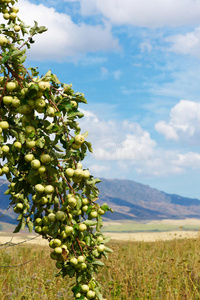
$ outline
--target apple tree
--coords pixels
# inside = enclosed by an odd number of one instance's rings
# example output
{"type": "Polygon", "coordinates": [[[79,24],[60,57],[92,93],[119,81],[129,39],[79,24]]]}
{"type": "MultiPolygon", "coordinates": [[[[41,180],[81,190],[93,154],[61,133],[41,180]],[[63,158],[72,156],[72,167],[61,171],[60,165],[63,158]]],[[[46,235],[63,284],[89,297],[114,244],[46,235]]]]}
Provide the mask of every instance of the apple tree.
{"type": "Polygon", "coordinates": [[[33,230],[38,234],[49,241],[49,247],[53,249],[50,255],[59,271],[58,275],[76,278],[76,284],[72,289],[75,299],[103,299],[100,285],[95,278],[95,274],[104,264],[100,259],[113,251],[104,244],[110,240],[101,233],[102,217],[107,210],[113,211],[105,204],[100,206],[97,202],[99,191],[96,185],[101,180],[93,177],[88,169],[83,169],[81,161],[85,158],[87,151],[93,152],[91,145],[87,140],[88,132],[82,133],[77,120],[85,115],[79,111],[79,104],[87,102],[83,94],[74,92],[71,84],[61,83],[56,75],[49,71],[41,77],[36,67],[25,68],[24,64],[26,60],[26,52],[34,41],[34,36],[48,30],[43,26],[38,26],[37,22],[31,27],[26,25],[18,16],[19,7],[15,6],[17,0],[0,0],[0,11],[5,21],[0,26],[0,155],[0,175],[5,176],[10,183],[6,194],[10,196],[10,202],[17,216],[18,224],[14,232],[18,232],[27,226],[30,232],[33,230]]]}

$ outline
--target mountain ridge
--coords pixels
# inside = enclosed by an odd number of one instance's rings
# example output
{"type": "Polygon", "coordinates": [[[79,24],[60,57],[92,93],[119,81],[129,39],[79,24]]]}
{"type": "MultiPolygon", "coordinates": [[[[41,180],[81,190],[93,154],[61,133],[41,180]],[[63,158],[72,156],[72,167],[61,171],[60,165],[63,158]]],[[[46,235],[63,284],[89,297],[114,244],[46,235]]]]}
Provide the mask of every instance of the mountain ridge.
{"type": "MultiPolygon", "coordinates": [[[[108,212],[105,215],[104,220],[143,220],[166,219],[196,218],[200,218],[200,199],[185,197],[174,194],[169,194],[144,184],[138,183],[134,181],[126,179],[110,179],[100,178],[102,181],[96,186],[99,188],[100,192],[98,203],[101,205],[106,202],[109,206],[113,208],[114,213],[108,212]]],[[[0,179],[0,213],[7,209],[9,202],[9,196],[3,194],[7,189],[7,181],[3,179],[0,179]]],[[[0,221],[10,223],[16,223],[16,216],[11,207],[11,209],[7,211],[0,221]]]]}

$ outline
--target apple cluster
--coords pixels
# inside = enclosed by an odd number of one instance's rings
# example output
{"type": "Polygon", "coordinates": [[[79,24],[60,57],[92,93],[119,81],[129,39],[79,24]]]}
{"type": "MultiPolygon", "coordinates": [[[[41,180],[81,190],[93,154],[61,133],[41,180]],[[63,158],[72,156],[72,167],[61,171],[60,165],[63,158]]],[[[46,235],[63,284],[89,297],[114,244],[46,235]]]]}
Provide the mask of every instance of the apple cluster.
{"type": "Polygon", "coordinates": [[[92,152],[91,144],[87,140],[88,132],[81,133],[81,129],[77,120],[85,115],[79,110],[79,105],[87,102],[83,94],[74,92],[71,84],[61,83],[56,75],[49,71],[41,77],[36,67],[27,69],[23,64],[26,59],[26,48],[30,48],[34,35],[46,31],[45,26],[38,27],[37,23],[27,31],[28,26],[23,23],[17,16],[18,9],[15,5],[16,0],[0,0],[0,11],[8,24],[0,27],[0,71],[1,75],[0,80],[0,176],[5,176],[10,182],[9,188],[6,192],[10,197],[10,203],[18,217],[18,224],[14,232],[18,232],[28,226],[31,233],[32,229],[43,238],[48,240],[51,251],[50,258],[54,260],[56,266],[59,271],[58,275],[76,277],[76,284],[72,289],[75,298],[80,300],[95,299],[102,299],[101,287],[93,275],[105,264],[100,259],[107,256],[112,250],[105,245],[110,240],[101,233],[102,217],[106,211],[113,211],[105,204],[100,206],[96,200],[98,200],[99,191],[96,185],[100,180],[92,176],[87,168],[83,168],[82,162],[86,155],[87,151],[92,152]],[[23,38],[28,33],[28,39],[23,38]],[[21,31],[22,36],[17,32],[21,31]]]}

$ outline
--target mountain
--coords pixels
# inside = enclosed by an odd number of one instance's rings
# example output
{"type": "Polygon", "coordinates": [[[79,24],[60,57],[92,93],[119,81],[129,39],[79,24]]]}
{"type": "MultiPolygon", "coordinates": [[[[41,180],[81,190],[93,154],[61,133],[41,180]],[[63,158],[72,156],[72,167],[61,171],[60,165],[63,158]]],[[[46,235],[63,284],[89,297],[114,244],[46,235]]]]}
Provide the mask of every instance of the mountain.
{"type": "Polygon", "coordinates": [[[191,198],[183,197],[173,194],[169,194],[150,187],[150,186],[138,183],[130,180],[108,179],[101,178],[102,182],[97,185],[100,191],[99,203],[101,204],[105,202],[115,210],[115,214],[107,213],[105,217],[117,220],[127,219],[136,220],[145,220],[170,218],[200,218],[200,200],[191,198]]]}
{"type": "MultiPolygon", "coordinates": [[[[173,194],[169,194],[150,187],[150,186],[138,183],[130,180],[108,179],[101,178],[102,182],[97,185],[100,191],[98,203],[102,204],[106,202],[109,206],[113,208],[114,212],[115,213],[107,212],[104,219],[107,220],[145,220],[166,219],[170,219],[174,218],[178,219],[187,218],[200,218],[200,200],[191,198],[183,197],[173,194]]],[[[7,209],[9,202],[9,196],[4,195],[4,193],[7,189],[7,182],[0,178],[0,213],[7,209]]],[[[0,222],[16,223],[16,216],[11,207],[2,218],[0,216],[0,222]]]]}

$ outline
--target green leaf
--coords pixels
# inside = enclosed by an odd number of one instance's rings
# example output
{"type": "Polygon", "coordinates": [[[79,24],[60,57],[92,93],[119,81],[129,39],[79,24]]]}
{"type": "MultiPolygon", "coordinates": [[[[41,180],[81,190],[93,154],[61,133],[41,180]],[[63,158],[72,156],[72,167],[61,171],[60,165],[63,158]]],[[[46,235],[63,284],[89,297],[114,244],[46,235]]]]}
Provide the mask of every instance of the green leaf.
{"type": "Polygon", "coordinates": [[[84,239],[87,246],[90,246],[91,244],[91,236],[89,235],[87,235],[84,239]]]}
{"type": "Polygon", "coordinates": [[[97,221],[98,222],[96,228],[97,231],[101,231],[100,230],[103,225],[102,216],[98,214],[97,221]]]}
{"type": "Polygon", "coordinates": [[[96,287],[94,290],[98,299],[99,300],[104,300],[104,299],[99,287],[96,287]]]}
{"type": "Polygon", "coordinates": [[[68,113],[68,119],[70,119],[76,117],[82,118],[84,115],[84,114],[78,111],[76,112],[72,111],[68,113]]]}
{"type": "Polygon", "coordinates": [[[100,261],[96,261],[92,262],[93,265],[97,265],[103,267],[104,265],[104,263],[100,261]]]}
{"type": "Polygon", "coordinates": [[[106,237],[108,238],[104,239],[103,243],[108,243],[111,239],[111,237],[106,237]]]}
{"type": "Polygon", "coordinates": [[[85,220],[83,223],[88,226],[93,226],[97,224],[97,221],[91,220],[85,220]]]}
{"type": "Polygon", "coordinates": [[[33,229],[33,222],[29,221],[28,223],[27,221],[27,225],[29,229],[30,234],[31,233],[33,229]]]}
{"type": "Polygon", "coordinates": [[[82,134],[86,140],[87,136],[88,137],[89,132],[87,131],[82,134]]]}
{"type": "Polygon", "coordinates": [[[113,250],[106,246],[105,247],[105,252],[112,253],[113,251],[113,250]]]}
{"type": "Polygon", "coordinates": [[[48,30],[45,26],[40,26],[37,31],[37,33],[41,34],[42,33],[48,30]]]}
{"type": "Polygon", "coordinates": [[[9,195],[11,190],[12,189],[9,189],[4,192],[5,195],[9,195]]]}
{"type": "Polygon", "coordinates": [[[36,143],[36,145],[37,147],[42,149],[42,147],[43,149],[46,143],[44,138],[39,138],[36,143]]]}

